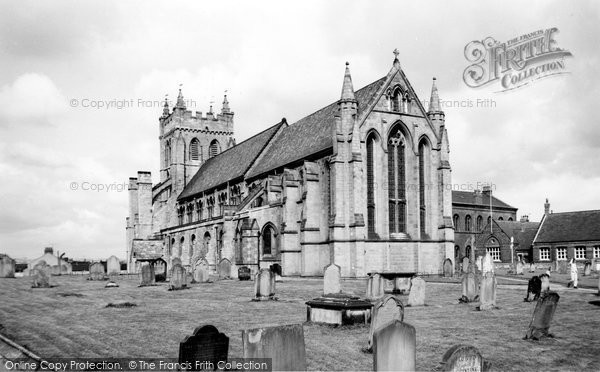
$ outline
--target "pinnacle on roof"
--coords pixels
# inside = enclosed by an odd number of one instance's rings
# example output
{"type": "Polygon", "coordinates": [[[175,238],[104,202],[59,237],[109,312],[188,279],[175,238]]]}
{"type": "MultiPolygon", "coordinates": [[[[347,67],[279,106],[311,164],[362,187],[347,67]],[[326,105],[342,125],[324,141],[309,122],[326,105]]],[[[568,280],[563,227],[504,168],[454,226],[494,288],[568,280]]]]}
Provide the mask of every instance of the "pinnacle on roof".
{"type": "Polygon", "coordinates": [[[179,108],[184,109],[186,108],[182,93],[181,87],[180,86],[176,105],[175,108],[179,108]]]}
{"type": "Polygon", "coordinates": [[[351,76],[349,68],[349,62],[346,62],[346,66],[341,96],[341,100],[350,100],[355,101],[354,89],[353,88],[351,76]]]}
{"type": "Polygon", "coordinates": [[[222,109],[222,113],[228,113],[230,112],[229,103],[227,99],[227,91],[225,91],[223,103],[222,109]]]}
{"type": "Polygon", "coordinates": [[[433,77],[432,89],[431,94],[429,110],[429,112],[441,112],[440,104],[437,86],[436,85],[436,79],[437,78],[433,77]]]}

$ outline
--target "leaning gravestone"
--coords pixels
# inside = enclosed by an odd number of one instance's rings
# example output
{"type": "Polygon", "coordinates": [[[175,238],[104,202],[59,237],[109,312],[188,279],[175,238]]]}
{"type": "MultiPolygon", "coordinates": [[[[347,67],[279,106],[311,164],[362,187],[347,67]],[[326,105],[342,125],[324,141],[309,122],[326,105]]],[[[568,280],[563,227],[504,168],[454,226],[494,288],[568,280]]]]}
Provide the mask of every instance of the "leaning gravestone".
{"type": "Polygon", "coordinates": [[[330,294],[337,294],[341,293],[341,267],[335,264],[331,264],[325,267],[324,274],[324,295],[326,296],[330,294]]]}
{"type": "Polygon", "coordinates": [[[211,325],[205,325],[195,329],[192,336],[188,336],[180,343],[178,360],[180,364],[188,363],[193,367],[187,370],[208,370],[212,369],[216,370],[219,362],[226,362],[228,358],[229,338],[224,334],[219,332],[217,328],[211,325]]]}
{"type": "Polygon", "coordinates": [[[418,277],[411,278],[411,286],[408,298],[407,306],[424,306],[425,302],[426,282],[422,278],[418,277]]]}
{"type": "Polygon", "coordinates": [[[484,369],[484,360],[479,350],[472,346],[466,345],[455,345],[448,350],[444,355],[442,361],[442,371],[447,372],[482,372],[484,369]]]}
{"type": "Polygon", "coordinates": [[[96,262],[91,265],[89,271],[89,276],[88,280],[104,280],[105,278],[105,271],[104,267],[100,262],[96,262]]]}
{"type": "Polygon", "coordinates": [[[140,286],[149,286],[154,285],[155,281],[155,279],[154,266],[152,265],[148,262],[143,262],[140,269],[140,286]]]}
{"type": "Polygon", "coordinates": [[[383,279],[380,274],[375,273],[375,274],[370,275],[367,281],[367,289],[366,298],[370,300],[376,300],[384,296],[384,283],[383,279]]]}
{"type": "Polygon", "coordinates": [[[50,281],[51,269],[49,265],[47,265],[45,261],[42,260],[35,265],[30,275],[33,277],[33,283],[32,288],[51,288],[50,281]]]}
{"type": "Polygon", "coordinates": [[[404,307],[401,301],[396,297],[392,295],[386,295],[385,297],[374,305],[372,312],[367,349],[368,351],[372,351],[374,333],[388,323],[395,320],[403,321],[404,315],[404,307]]]}
{"type": "Polygon", "coordinates": [[[462,282],[462,296],[460,302],[466,303],[473,302],[477,300],[479,296],[479,287],[478,278],[475,271],[475,268],[472,264],[469,272],[463,275],[462,282]]]}
{"type": "Polygon", "coordinates": [[[171,272],[171,276],[169,284],[169,290],[179,290],[183,289],[187,287],[187,279],[186,272],[182,265],[177,264],[172,267],[171,272]]]}
{"type": "Polygon", "coordinates": [[[194,279],[195,281],[199,283],[206,283],[210,282],[210,271],[208,262],[204,259],[202,259],[197,262],[194,268],[194,273],[193,271],[194,279]]]}
{"type": "Polygon", "coordinates": [[[15,266],[16,268],[15,260],[6,255],[0,255],[0,278],[14,278],[15,276],[15,266]]]}
{"type": "Polygon", "coordinates": [[[274,327],[259,328],[242,331],[243,357],[253,359],[266,358],[271,359],[271,367],[273,371],[306,371],[306,357],[304,335],[302,324],[293,324],[274,327]]]}
{"type": "Polygon", "coordinates": [[[444,277],[452,277],[453,275],[453,266],[452,261],[450,258],[446,258],[443,263],[443,271],[444,277]]]}
{"type": "Polygon", "coordinates": [[[586,276],[590,276],[591,274],[591,262],[586,262],[584,266],[584,271],[583,275],[586,276]]]}
{"type": "Polygon", "coordinates": [[[520,261],[518,261],[516,265],[516,269],[515,274],[518,275],[524,275],[523,271],[524,267],[523,263],[520,261]]]}
{"type": "Polygon", "coordinates": [[[525,339],[539,340],[545,337],[553,337],[548,331],[555,311],[560,297],[556,292],[550,292],[540,298],[537,302],[529,328],[527,333],[525,339]]]}
{"type": "Polygon", "coordinates": [[[493,310],[496,306],[496,295],[497,281],[495,276],[492,271],[484,274],[480,285],[480,292],[479,299],[481,303],[478,310],[493,310]]]}
{"type": "Polygon", "coordinates": [[[468,257],[464,257],[462,261],[462,271],[463,273],[467,273],[469,271],[470,261],[468,257]]]}
{"type": "Polygon", "coordinates": [[[416,331],[414,327],[399,320],[396,320],[389,323],[375,332],[373,339],[373,365],[374,371],[416,371],[416,331]]]}
{"type": "Polygon", "coordinates": [[[231,279],[231,262],[227,258],[223,258],[219,263],[217,268],[218,274],[220,280],[225,279],[231,279]]]}
{"type": "Polygon", "coordinates": [[[255,276],[255,301],[270,300],[277,299],[274,297],[275,291],[275,274],[269,269],[264,268],[259,271],[255,276]]]}
{"type": "Polygon", "coordinates": [[[238,279],[241,281],[246,281],[251,279],[251,269],[246,266],[243,266],[238,268],[238,279]]]}

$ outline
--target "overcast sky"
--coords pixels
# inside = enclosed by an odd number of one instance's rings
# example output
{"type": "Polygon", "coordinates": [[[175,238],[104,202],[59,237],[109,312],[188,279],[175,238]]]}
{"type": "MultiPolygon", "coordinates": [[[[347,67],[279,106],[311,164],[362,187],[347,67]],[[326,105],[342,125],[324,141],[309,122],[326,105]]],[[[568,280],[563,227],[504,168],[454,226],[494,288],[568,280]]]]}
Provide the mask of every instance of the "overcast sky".
{"type": "Polygon", "coordinates": [[[291,1],[233,1],[195,2],[55,1],[49,2],[1,1],[0,22],[0,197],[0,252],[18,258],[39,256],[48,244],[74,258],[106,258],[113,254],[125,259],[125,218],[127,214],[127,195],[122,185],[139,170],[151,170],[156,183],[158,166],[158,119],[162,109],[151,102],[175,97],[180,83],[189,109],[206,112],[212,100],[219,111],[225,89],[235,116],[235,134],[238,142],[285,118],[291,123],[339,98],[345,62],[349,60],[355,89],[386,75],[392,64],[394,48],[398,48],[402,67],[423,102],[429,99],[432,77],[437,77],[441,100],[453,102],[444,107],[451,148],[452,182],[459,187],[476,187],[479,183],[493,182],[497,196],[539,222],[546,196],[555,212],[600,209],[600,125],[597,115],[600,92],[600,6],[592,1],[447,2],[351,1],[291,1]],[[542,79],[516,90],[500,93],[497,85],[474,89],[463,83],[463,72],[469,64],[463,53],[467,43],[491,36],[501,42],[541,29],[557,27],[556,44],[574,55],[564,61],[570,73],[542,79]],[[111,192],[84,190],[93,184],[113,185],[111,192]],[[111,108],[82,107],[98,101],[113,101],[111,108]],[[477,99],[493,103],[487,107],[477,107],[477,99]],[[130,107],[114,107],[125,100],[130,107]]]}

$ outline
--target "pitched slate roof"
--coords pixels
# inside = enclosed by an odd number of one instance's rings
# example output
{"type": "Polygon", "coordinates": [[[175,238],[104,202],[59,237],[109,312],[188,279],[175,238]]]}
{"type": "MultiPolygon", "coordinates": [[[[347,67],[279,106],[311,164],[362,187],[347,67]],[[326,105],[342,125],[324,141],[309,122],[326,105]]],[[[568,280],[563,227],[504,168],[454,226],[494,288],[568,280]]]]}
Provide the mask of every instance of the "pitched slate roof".
{"type": "Polygon", "coordinates": [[[539,226],[539,222],[530,222],[508,221],[500,221],[496,220],[495,222],[501,230],[502,229],[509,237],[513,236],[515,245],[522,249],[527,249],[533,244],[533,240],[537,231],[539,226]]]}
{"type": "Polygon", "coordinates": [[[600,210],[591,210],[589,211],[582,211],[558,213],[554,213],[546,215],[543,221],[535,243],[568,242],[587,241],[600,240],[600,210]]]}
{"type": "MultiPolygon", "coordinates": [[[[303,118],[282,130],[273,140],[271,145],[262,156],[260,160],[249,171],[247,177],[251,178],[292,163],[318,153],[332,148],[332,132],[338,107],[337,101],[303,118]]],[[[385,77],[370,84],[355,92],[359,113],[366,109],[377,91],[385,82],[385,77]]]]}
{"type": "Polygon", "coordinates": [[[243,177],[256,158],[275,134],[280,127],[286,123],[283,121],[271,127],[207,160],[203,164],[178,197],[178,200],[186,199],[204,191],[217,187],[237,178],[243,177]]]}
{"type": "MultiPolygon", "coordinates": [[[[467,191],[458,191],[452,190],[452,204],[464,204],[481,206],[489,208],[490,202],[490,196],[482,193],[478,194],[481,198],[480,202],[476,200],[476,193],[467,191]]],[[[517,210],[517,209],[500,200],[492,195],[492,207],[512,209],[517,210]]]]}

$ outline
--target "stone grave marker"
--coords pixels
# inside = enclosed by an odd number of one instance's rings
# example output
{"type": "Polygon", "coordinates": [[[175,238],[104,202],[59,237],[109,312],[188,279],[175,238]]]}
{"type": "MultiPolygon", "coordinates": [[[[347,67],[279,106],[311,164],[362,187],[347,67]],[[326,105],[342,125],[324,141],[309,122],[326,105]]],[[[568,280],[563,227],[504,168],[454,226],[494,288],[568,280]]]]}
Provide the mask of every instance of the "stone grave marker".
{"type": "Polygon", "coordinates": [[[223,258],[219,263],[217,268],[218,274],[220,280],[227,279],[231,279],[231,263],[229,259],[225,258],[223,258]]]}
{"type": "Polygon", "coordinates": [[[392,293],[399,294],[405,294],[409,292],[411,287],[411,278],[407,277],[400,277],[402,278],[397,278],[389,282],[392,284],[392,293]]]}
{"type": "Polygon", "coordinates": [[[15,276],[15,271],[16,265],[15,260],[11,258],[7,255],[0,255],[0,278],[14,278],[15,276]]]}
{"type": "Polygon", "coordinates": [[[532,263],[534,262],[530,263],[529,272],[531,273],[535,273],[536,268],[534,263],[532,263]]]}
{"type": "Polygon", "coordinates": [[[213,364],[215,371],[217,368],[217,364],[221,361],[227,361],[228,357],[229,339],[225,334],[219,332],[217,328],[211,325],[204,325],[195,329],[192,336],[188,336],[180,343],[179,352],[179,363],[190,363],[193,368],[190,370],[207,370],[212,369],[209,363],[213,364]],[[204,362],[205,364],[199,364],[204,362]]]}
{"type": "Polygon", "coordinates": [[[242,331],[243,354],[243,358],[272,358],[272,371],[306,371],[306,357],[304,335],[302,324],[293,324],[274,327],[269,327],[245,330],[242,331]]]}
{"type": "Polygon", "coordinates": [[[404,307],[401,301],[396,297],[392,295],[386,295],[374,305],[372,312],[367,350],[371,352],[373,345],[373,341],[374,333],[383,326],[388,323],[395,320],[403,321],[404,315],[404,307]]]}
{"type": "Polygon", "coordinates": [[[450,258],[446,258],[443,263],[443,271],[444,277],[452,277],[454,272],[453,267],[452,261],[450,258]]]}
{"type": "Polygon", "coordinates": [[[557,262],[558,264],[558,270],[557,270],[559,274],[567,274],[568,272],[568,263],[566,260],[562,260],[557,262]]]}
{"type": "Polygon", "coordinates": [[[255,276],[255,296],[254,300],[259,301],[266,300],[270,300],[277,299],[274,297],[275,291],[275,275],[270,269],[262,268],[255,276]]]}
{"type": "Polygon", "coordinates": [[[484,275],[487,273],[493,273],[494,271],[494,265],[493,261],[489,252],[486,252],[486,253],[482,260],[482,268],[481,270],[484,275]]]}
{"type": "Polygon", "coordinates": [[[91,264],[89,271],[89,280],[104,280],[105,278],[105,270],[103,265],[99,262],[94,262],[96,263],[91,264]]]}
{"type": "Polygon", "coordinates": [[[553,337],[548,331],[554,314],[560,297],[556,292],[550,292],[540,297],[536,305],[530,325],[527,333],[525,339],[539,340],[545,337],[553,337]]]}
{"type": "Polygon", "coordinates": [[[195,280],[192,272],[189,272],[187,269],[186,272],[186,280],[188,284],[191,284],[195,283],[195,280]]]}
{"type": "Polygon", "coordinates": [[[325,267],[324,274],[324,296],[331,294],[337,294],[341,293],[341,267],[335,264],[331,264],[325,267]]]}
{"type": "Polygon", "coordinates": [[[521,260],[516,263],[516,267],[515,274],[518,275],[524,275],[523,271],[524,267],[524,266],[521,260]]]}
{"type": "Polygon", "coordinates": [[[478,256],[476,260],[477,269],[480,271],[482,271],[483,267],[483,256],[478,256]]]}
{"type": "Polygon", "coordinates": [[[584,266],[584,271],[583,276],[590,276],[591,274],[591,262],[586,262],[584,266]]]}
{"type": "Polygon", "coordinates": [[[367,281],[367,289],[366,298],[370,300],[376,300],[384,296],[384,281],[380,274],[375,273],[375,274],[370,275],[367,281]]]}
{"type": "Polygon", "coordinates": [[[411,286],[408,298],[407,306],[425,306],[426,286],[426,282],[420,277],[415,277],[411,279],[411,286]]]}
{"type": "Polygon", "coordinates": [[[42,260],[35,265],[30,275],[32,276],[33,280],[32,288],[51,288],[50,280],[51,270],[50,266],[46,264],[46,262],[42,260]]]}
{"type": "Polygon", "coordinates": [[[180,258],[178,257],[176,257],[171,260],[171,266],[173,266],[178,265],[176,264],[182,265],[182,262],[180,258]]]}
{"type": "Polygon", "coordinates": [[[148,262],[143,262],[140,269],[140,286],[150,286],[155,284],[155,279],[154,266],[148,262]]]}
{"type": "Polygon", "coordinates": [[[462,280],[462,296],[460,302],[467,303],[477,301],[479,294],[479,287],[478,278],[475,272],[475,268],[472,266],[469,272],[463,275],[462,280]]]}
{"type": "Polygon", "coordinates": [[[108,276],[112,279],[114,277],[119,275],[121,271],[120,267],[120,263],[119,259],[115,256],[113,255],[108,258],[107,263],[107,272],[108,276]]]}
{"type": "Polygon", "coordinates": [[[376,331],[373,338],[373,367],[374,371],[416,371],[416,331],[414,327],[399,320],[392,321],[376,331]]]}
{"type": "Polygon", "coordinates": [[[550,289],[550,278],[547,274],[543,274],[539,276],[539,277],[541,281],[541,292],[542,294],[549,291],[550,289]]]}
{"type": "Polygon", "coordinates": [[[280,264],[276,263],[271,265],[270,266],[270,270],[275,274],[275,278],[276,282],[281,282],[282,280],[282,268],[280,264]]]}
{"type": "Polygon", "coordinates": [[[493,310],[496,306],[496,295],[497,281],[495,276],[493,272],[489,272],[483,275],[482,280],[480,284],[480,292],[479,299],[481,303],[478,310],[493,310]]]}
{"type": "Polygon", "coordinates": [[[193,276],[194,274],[194,280],[199,283],[206,283],[210,282],[210,271],[208,262],[204,259],[202,259],[197,261],[195,266],[194,269],[193,276]]]}
{"type": "Polygon", "coordinates": [[[464,257],[462,261],[462,271],[463,273],[467,273],[469,271],[470,261],[468,257],[464,257]]]}
{"type": "Polygon", "coordinates": [[[484,372],[484,360],[478,349],[472,346],[466,345],[455,345],[448,350],[444,355],[442,361],[442,371],[447,372],[484,372]]]}
{"type": "Polygon", "coordinates": [[[241,281],[246,281],[251,279],[251,269],[246,266],[242,266],[238,268],[238,279],[241,281]]]}
{"type": "Polygon", "coordinates": [[[171,276],[169,284],[169,290],[179,290],[183,289],[187,287],[187,277],[186,272],[183,266],[178,264],[172,266],[171,272],[171,276]]]}

